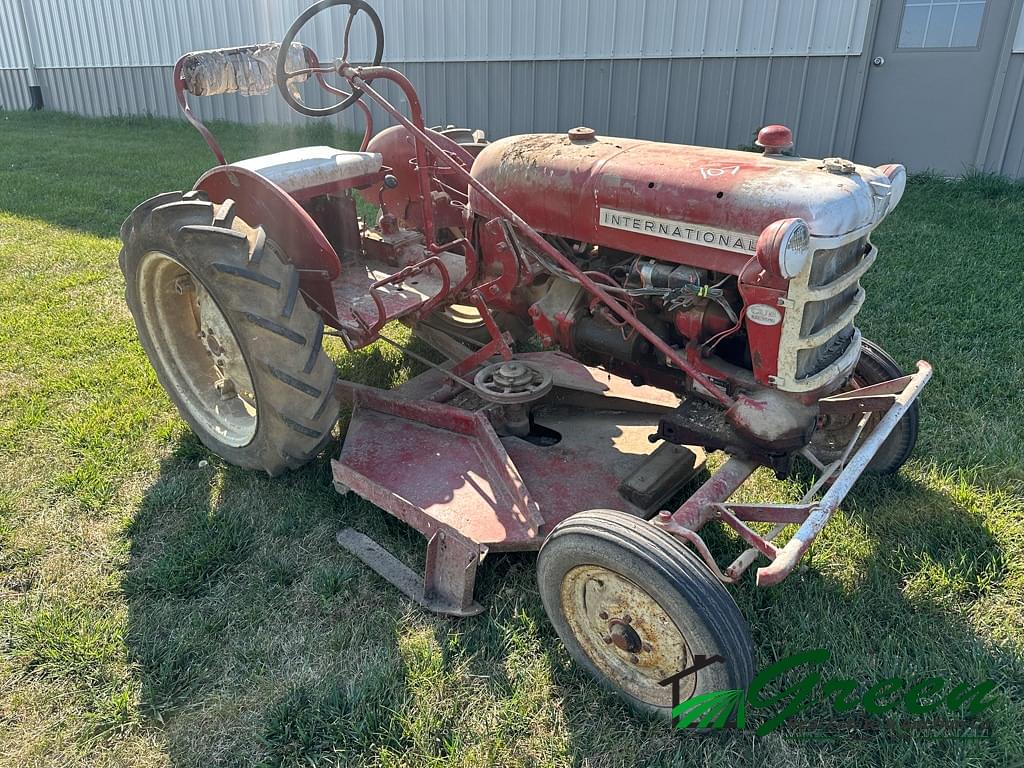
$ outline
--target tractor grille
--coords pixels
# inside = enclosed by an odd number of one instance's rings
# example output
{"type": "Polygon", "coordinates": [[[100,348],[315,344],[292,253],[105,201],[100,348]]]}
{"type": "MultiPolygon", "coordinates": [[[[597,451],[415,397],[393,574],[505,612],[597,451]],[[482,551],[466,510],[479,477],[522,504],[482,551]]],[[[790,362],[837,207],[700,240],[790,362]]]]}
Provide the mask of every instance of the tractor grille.
{"type": "Polygon", "coordinates": [[[796,342],[795,370],[791,369],[783,378],[793,382],[796,389],[810,389],[826,383],[815,380],[816,376],[828,377],[825,370],[848,354],[860,338],[854,324],[855,317],[865,299],[858,280],[874,259],[875,252],[865,236],[837,248],[817,251],[807,272],[791,282],[789,297],[797,311],[792,319],[796,333],[788,337],[796,342]]]}
{"type": "Polygon", "coordinates": [[[797,377],[802,380],[823,370],[840,358],[847,349],[854,334],[853,324],[849,324],[842,329],[839,333],[832,337],[826,345],[818,347],[799,351],[797,361],[797,377]]]}
{"type": "MultiPolygon", "coordinates": [[[[857,267],[868,252],[867,238],[865,237],[835,249],[817,251],[814,256],[808,280],[808,288],[816,292],[827,292],[828,285],[838,285],[844,282],[843,278],[857,267]]],[[[800,332],[801,339],[810,339],[844,317],[862,294],[858,280],[832,296],[815,301],[805,303],[800,332]]],[[[840,358],[847,349],[854,336],[853,316],[814,346],[798,351],[796,379],[804,379],[823,370],[840,358]]]]}
{"type": "Polygon", "coordinates": [[[816,251],[808,280],[809,288],[820,288],[832,282],[856,268],[867,251],[868,247],[867,236],[835,249],[816,251]]]}

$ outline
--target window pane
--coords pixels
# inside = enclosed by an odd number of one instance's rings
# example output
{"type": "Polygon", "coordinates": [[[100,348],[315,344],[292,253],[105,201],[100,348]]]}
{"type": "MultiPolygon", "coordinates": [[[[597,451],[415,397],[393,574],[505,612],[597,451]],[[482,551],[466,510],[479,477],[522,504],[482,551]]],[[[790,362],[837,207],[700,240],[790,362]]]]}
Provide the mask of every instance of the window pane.
{"type": "Polygon", "coordinates": [[[933,4],[924,39],[924,47],[948,47],[953,30],[953,25],[957,10],[956,5],[950,4],[943,5],[933,4]]]}
{"type": "Polygon", "coordinates": [[[979,3],[961,3],[950,45],[954,47],[974,47],[978,44],[985,8],[985,2],[979,3]]]}
{"type": "Polygon", "coordinates": [[[978,43],[987,0],[904,0],[904,11],[898,44],[898,48],[920,48],[975,47],[978,43]]]}
{"type": "Polygon", "coordinates": [[[929,13],[929,6],[909,6],[905,8],[898,46],[902,48],[915,47],[922,47],[929,13]]]}

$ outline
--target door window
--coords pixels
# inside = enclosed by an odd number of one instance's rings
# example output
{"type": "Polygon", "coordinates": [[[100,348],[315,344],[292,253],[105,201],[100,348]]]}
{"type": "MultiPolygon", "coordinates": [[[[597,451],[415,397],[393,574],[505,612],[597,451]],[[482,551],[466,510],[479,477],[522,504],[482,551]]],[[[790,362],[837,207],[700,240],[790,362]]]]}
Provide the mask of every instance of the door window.
{"type": "Polygon", "coordinates": [[[904,0],[904,5],[898,47],[902,49],[911,48],[977,48],[987,0],[904,0]]]}

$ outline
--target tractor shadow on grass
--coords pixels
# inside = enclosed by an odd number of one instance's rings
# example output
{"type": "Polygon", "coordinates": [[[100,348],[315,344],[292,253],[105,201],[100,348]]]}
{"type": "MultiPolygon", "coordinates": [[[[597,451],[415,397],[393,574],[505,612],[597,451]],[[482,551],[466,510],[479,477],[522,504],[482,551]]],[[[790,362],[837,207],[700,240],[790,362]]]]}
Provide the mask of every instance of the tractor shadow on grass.
{"type": "MultiPolygon", "coordinates": [[[[806,742],[780,735],[754,741],[748,736],[682,737],[662,722],[636,715],[571,662],[545,616],[534,579],[534,554],[489,555],[480,571],[476,594],[487,610],[478,617],[460,620],[429,614],[412,604],[333,542],[336,530],[351,523],[418,568],[426,545],[417,532],[361,500],[337,496],[330,484],[329,459],[339,450],[337,442],[308,467],[275,480],[224,465],[186,432],[148,490],[130,530],[131,554],[124,585],[129,607],[128,649],[140,675],[143,724],[160,730],[174,765],[355,763],[385,753],[456,759],[487,753],[496,764],[553,758],[604,766],[652,761],[667,765],[729,765],[765,762],[782,751],[793,765],[814,765],[826,759],[875,762],[961,762],[969,757],[1001,765],[1024,751],[1008,705],[986,713],[997,735],[991,742],[959,742],[870,739],[806,742]]],[[[960,505],[958,498],[902,477],[859,485],[813,551],[808,566],[774,589],[758,590],[750,576],[731,591],[751,623],[759,667],[798,651],[824,646],[833,654],[822,674],[870,683],[882,678],[943,676],[952,684],[993,678],[1006,698],[1021,702],[1024,664],[1008,643],[999,647],[981,637],[977,625],[999,626],[997,589],[1012,565],[975,510],[960,505]]],[[[724,565],[742,549],[734,537],[708,528],[707,539],[724,565]]]]}

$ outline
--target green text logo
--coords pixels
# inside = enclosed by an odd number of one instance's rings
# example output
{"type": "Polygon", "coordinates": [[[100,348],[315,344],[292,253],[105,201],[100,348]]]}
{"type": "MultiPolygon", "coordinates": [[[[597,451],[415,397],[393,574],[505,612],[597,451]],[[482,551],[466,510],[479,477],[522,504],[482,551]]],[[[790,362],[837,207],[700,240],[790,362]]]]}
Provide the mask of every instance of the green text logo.
{"type": "Polygon", "coordinates": [[[731,727],[746,729],[749,711],[758,710],[767,717],[753,731],[758,736],[767,735],[798,716],[811,722],[834,720],[836,716],[866,715],[882,718],[898,715],[943,715],[957,717],[964,714],[974,718],[996,702],[995,696],[989,696],[997,684],[992,680],[951,685],[943,677],[928,677],[915,681],[894,677],[880,679],[867,686],[848,678],[825,679],[820,670],[830,657],[828,649],[816,649],[798,653],[780,660],[761,670],[746,689],[714,691],[679,702],[679,681],[713,663],[728,663],[720,656],[695,658],[692,666],[660,682],[672,686],[673,724],[675,728],[720,729],[731,727]],[[785,686],[783,679],[799,678],[785,686]]]}

